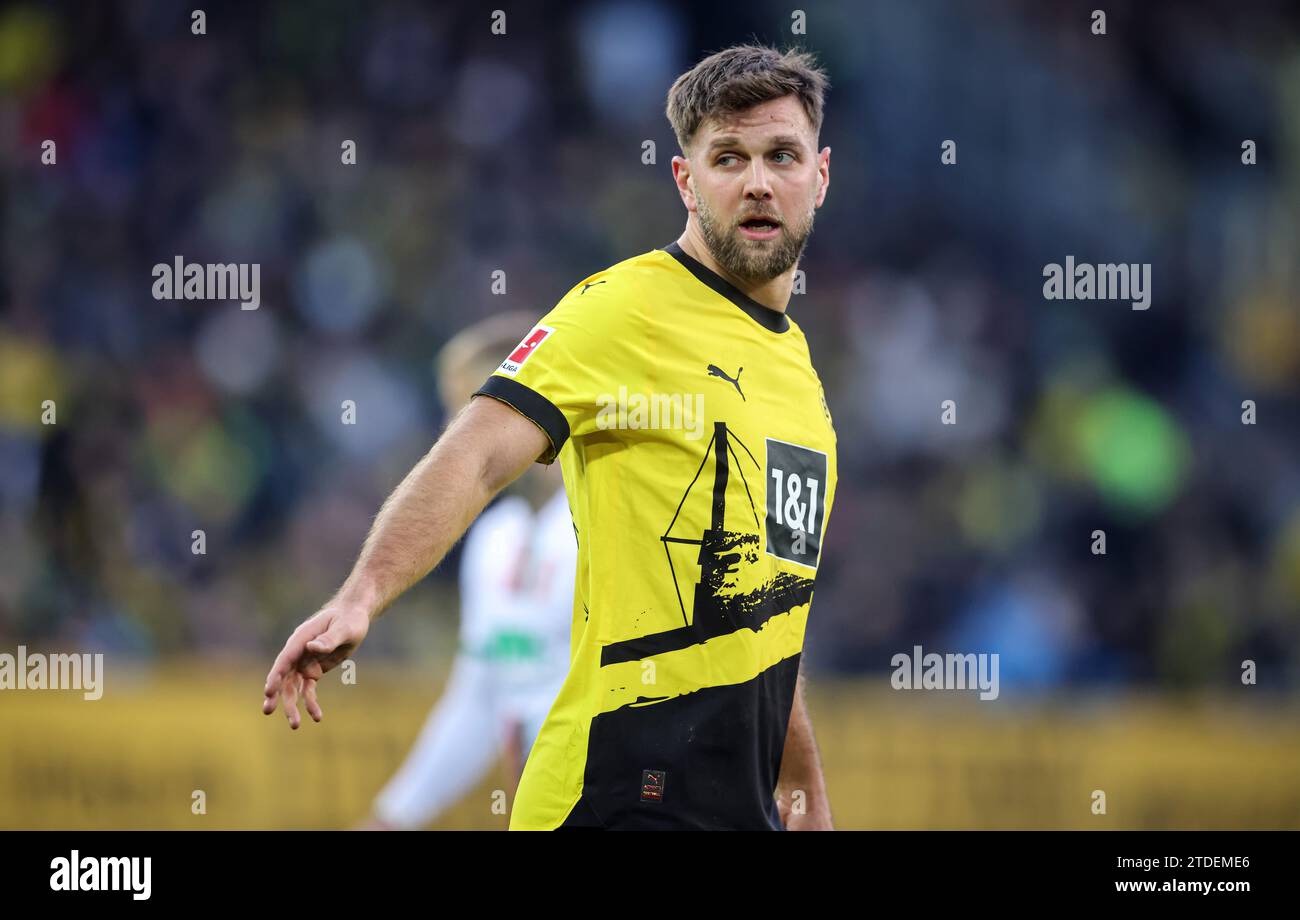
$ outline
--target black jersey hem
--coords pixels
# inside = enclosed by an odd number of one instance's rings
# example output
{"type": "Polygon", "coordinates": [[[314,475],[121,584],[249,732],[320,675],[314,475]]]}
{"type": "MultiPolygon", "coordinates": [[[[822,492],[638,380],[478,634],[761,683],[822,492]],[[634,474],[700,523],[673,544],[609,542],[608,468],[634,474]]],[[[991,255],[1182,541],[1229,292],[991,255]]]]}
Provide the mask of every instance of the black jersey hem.
{"type": "Polygon", "coordinates": [[[606,829],[586,796],[581,796],[564,821],[555,830],[602,830],[606,829]]]}
{"type": "Polygon", "coordinates": [[[564,824],[568,827],[588,827],[598,822],[608,830],[784,830],[775,798],[802,654],[797,652],[741,683],[709,686],[661,700],[644,699],[595,715],[590,724],[582,794],[564,824]]]}
{"type": "Polygon", "coordinates": [[[485,395],[507,404],[538,426],[546,435],[551,445],[551,452],[538,460],[548,464],[553,462],[570,435],[569,424],[562,412],[549,400],[539,393],[511,378],[493,375],[475,392],[474,396],[485,395]]]}

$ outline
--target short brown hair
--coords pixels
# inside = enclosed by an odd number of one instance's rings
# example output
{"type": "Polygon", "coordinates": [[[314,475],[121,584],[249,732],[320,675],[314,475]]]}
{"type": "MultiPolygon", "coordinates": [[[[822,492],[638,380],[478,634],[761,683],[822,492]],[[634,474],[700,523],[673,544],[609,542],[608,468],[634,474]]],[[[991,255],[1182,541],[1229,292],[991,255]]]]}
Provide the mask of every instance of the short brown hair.
{"type": "Polygon", "coordinates": [[[759,104],[791,94],[797,95],[813,127],[814,135],[819,134],[822,124],[824,97],[829,81],[812,54],[794,49],[785,52],[759,45],[739,45],[715,53],[702,60],[675,81],[668,94],[666,113],[683,153],[702,123],[708,118],[740,112],[759,104]]]}

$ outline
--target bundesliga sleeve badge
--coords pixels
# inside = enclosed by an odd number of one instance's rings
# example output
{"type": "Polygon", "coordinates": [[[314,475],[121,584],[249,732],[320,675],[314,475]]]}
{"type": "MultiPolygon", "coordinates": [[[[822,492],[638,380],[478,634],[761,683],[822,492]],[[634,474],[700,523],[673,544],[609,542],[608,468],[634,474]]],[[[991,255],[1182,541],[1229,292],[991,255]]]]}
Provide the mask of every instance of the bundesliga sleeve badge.
{"type": "Polygon", "coordinates": [[[528,334],[502,363],[499,368],[501,372],[510,376],[515,376],[523,365],[554,330],[550,327],[538,325],[528,334]]]}

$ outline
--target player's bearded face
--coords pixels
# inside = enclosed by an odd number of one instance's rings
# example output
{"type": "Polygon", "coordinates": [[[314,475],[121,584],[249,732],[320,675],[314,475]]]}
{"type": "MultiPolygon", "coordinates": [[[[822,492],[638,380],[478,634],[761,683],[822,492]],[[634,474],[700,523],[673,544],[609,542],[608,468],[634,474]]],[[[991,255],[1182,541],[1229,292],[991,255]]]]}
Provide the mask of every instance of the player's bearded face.
{"type": "Polygon", "coordinates": [[[812,232],[815,214],[814,188],[805,200],[799,202],[793,213],[784,213],[771,201],[742,200],[735,211],[725,216],[713,207],[696,186],[697,216],[705,242],[717,263],[734,276],[755,283],[765,282],[786,272],[798,261],[812,232]],[[739,224],[756,217],[771,217],[781,223],[775,240],[755,240],[744,237],[739,224]]]}

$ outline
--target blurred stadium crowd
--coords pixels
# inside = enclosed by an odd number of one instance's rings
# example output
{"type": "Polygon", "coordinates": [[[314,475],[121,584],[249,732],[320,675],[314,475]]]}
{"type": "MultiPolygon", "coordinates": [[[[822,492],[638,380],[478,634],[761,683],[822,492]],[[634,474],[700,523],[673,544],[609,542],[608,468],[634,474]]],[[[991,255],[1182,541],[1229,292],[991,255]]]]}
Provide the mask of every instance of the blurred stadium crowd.
{"type": "MultiPolygon", "coordinates": [[[[0,645],[91,647],[148,661],[186,653],[262,660],[342,582],[379,504],[442,427],[431,359],[447,338],[479,316],[512,309],[544,313],[583,275],[677,238],[685,217],[669,176],[675,145],[662,108],[670,81],[704,52],[752,37],[816,50],[832,78],[822,145],[832,146],[830,193],[802,264],[808,285],[790,309],[808,335],[839,435],[841,478],[805,653],[811,670],[884,671],[897,650],[999,651],[1004,692],[1081,685],[1233,686],[1245,657],[1258,661],[1262,687],[1300,686],[1300,8],[1287,3],[1114,5],[1104,35],[1091,34],[1090,3],[806,3],[807,36],[790,36],[790,9],[766,0],[742,6],[626,1],[509,8],[506,35],[490,32],[492,4],[241,3],[207,7],[207,35],[191,34],[189,5],[143,2],[7,4],[0,20],[0,645]],[[151,267],[179,255],[188,261],[261,263],[261,307],[153,300],[151,267]],[[1153,305],[1143,313],[1120,302],[1044,301],[1042,267],[1065,259],[1152,264],[1153,305]],[[940,425],[941,402],[956,401],[957,425],[940,425]],[[41,165],[42,140],[57,142],[57,165],[41,165]],[[340,424],[342,400],[356,401],[357,425],[340,424]],[[943,140],[957,141],[957,164],[939,163],[943,140]],[[341,142],[356,141],[356,166],[341,163],[341,142]],[[1243,140],[1257,143],[1258,164],[1242,165],[1243,140]],[[45,399],[57,404],[57,425],[40,424],[45,399]],[[1254,400],[1257,424],[1242,424],[1243,400],[1254,400]],[[1093,555],[1094,530],[1106,531],[1106,555],[1093,555]],[[205,531],[206,555],[192,554],[193,531],[205,531]],[[506,272],[506,294],[491,291],[495,270],[506,272]]],[[[432,622],[453,636],[455,566],[443,565],[368,640],[368,654],[421,658],[432,622]]]]}

